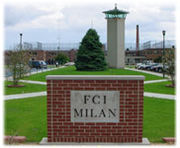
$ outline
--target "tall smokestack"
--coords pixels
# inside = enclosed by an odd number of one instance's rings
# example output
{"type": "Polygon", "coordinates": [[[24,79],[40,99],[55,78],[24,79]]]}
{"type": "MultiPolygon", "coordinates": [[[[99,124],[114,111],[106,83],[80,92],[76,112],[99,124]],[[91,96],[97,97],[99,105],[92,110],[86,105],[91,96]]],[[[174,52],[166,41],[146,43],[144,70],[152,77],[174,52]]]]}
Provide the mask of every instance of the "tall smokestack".
{"type": "Polygon", "coordinates": [[[136,25],[136,54],[138,57],[139,53],[139,25],[136,25]]]}

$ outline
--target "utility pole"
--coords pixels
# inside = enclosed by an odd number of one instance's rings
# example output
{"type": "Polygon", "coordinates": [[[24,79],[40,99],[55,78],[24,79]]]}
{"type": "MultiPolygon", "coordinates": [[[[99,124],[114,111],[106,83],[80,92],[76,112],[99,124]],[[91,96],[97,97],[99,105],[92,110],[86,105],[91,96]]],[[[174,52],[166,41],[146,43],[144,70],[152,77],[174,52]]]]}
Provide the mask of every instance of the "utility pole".
{"type": "Polygon", "coordinates": [[[163,78],[165,78],[165,35],[166,31],[164,30],[162,31],[163,37],[163,54],[162,58],[163,62],[163,78]]]}

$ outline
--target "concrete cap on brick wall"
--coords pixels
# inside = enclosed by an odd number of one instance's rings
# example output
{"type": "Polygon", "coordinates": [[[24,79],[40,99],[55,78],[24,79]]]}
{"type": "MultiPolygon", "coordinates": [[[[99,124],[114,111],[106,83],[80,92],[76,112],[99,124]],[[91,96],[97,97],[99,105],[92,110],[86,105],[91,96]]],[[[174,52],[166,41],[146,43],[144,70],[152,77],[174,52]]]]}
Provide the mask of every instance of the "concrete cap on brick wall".
{"type": "Polygon", "coordinates": [[[145,77],[140,75],[48,75],[47,77],[46,75],[46,80],[144,80],[145,77]]]}

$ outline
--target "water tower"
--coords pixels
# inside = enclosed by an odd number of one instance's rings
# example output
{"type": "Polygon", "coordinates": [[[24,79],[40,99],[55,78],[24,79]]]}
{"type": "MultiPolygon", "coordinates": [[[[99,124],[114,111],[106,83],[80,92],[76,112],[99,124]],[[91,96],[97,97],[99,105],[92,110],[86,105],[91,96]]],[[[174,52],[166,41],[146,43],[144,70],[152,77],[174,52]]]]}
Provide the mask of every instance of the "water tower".
{"type": "Polygon", "coordinates": [[[107,50],[108,48],[107,54],[107,58],[108,66],[112,68],[124,68],[125,64],[125,19],[128,12],[117,9],[117,5],[115,3],[115,8],[112,10],[102,12],[105,13],[107,21],[107,50]]]}

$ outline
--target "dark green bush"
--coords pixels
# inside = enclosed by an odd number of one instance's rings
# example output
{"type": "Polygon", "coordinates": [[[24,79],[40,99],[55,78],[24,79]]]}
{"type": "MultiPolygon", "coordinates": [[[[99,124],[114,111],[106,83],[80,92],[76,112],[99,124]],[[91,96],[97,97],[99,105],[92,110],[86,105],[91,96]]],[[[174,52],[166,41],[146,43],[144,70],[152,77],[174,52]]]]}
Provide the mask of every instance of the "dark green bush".
{"type": "Polygon", "coordinates": [[[69,59],[65,54],[61,53],[59,53],[55,58],[56,61],[61,65],[62,65],[68,62],[69,60],[69,59]]]}

